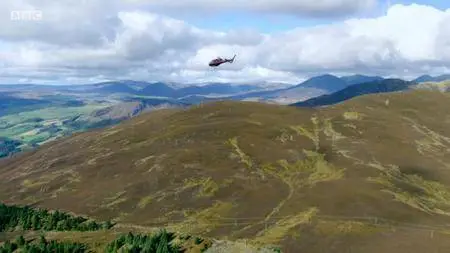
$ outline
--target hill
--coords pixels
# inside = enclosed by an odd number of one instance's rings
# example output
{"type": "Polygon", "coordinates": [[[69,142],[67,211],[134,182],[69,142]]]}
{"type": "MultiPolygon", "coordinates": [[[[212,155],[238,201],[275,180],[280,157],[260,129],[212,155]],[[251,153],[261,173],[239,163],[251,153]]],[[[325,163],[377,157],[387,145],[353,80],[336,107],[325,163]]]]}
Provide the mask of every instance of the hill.
{"type": "Polygon", "coordinates": [[[76,253],[93,252],[153,252],[182,253],[217,252],[224,249],[228,252],[237,252],[262,253],[275,253],[280,251],[273,247],[262,247],[258,248],[249,246],[243,243],[235,242],[218,241],[179,233],[169,232],[165,229],[155,230],[149,230],[141,227],[118,224],[108,221],[102,222],[56,210],[50,210],[26,206],[6,205],[0,202],[0,248],[0,252],[72,252],[76,253]]]}
{"type": "Polygon", "coordinates": [[[384,79],[383,77],[377,76],[368,76],[357,74],[356,75],[344,76],[340,78],[342,80],[346,82],[348,86],[349,85],[352,85],[362,83],[377,81],[380,81],[384,79]]]}
{"type": "Polygon", "coordinates": [[[39,99],[23,98],[14,96],[13,94],[7,93],[0,93],[0,117],[5,115],[14,114],[19,112],[23,110],[26,110],[30,108],[43,108],[52,104],[51,101],[50,101],[39,99]]]}
{"type": "Polygon", "coordinates": [[[204,85],[200,86],[198,85],[194,85],[178,89],[176,92],[176,97],[180,97],[196,95],[226,95],[243,93],[261,89],[260,87],[253,85],[235,85],[228,83],[211,83],[204,85]]]}
{"type": "Polygon", "coordinates": [[[358,96],[369,94],[378,93],[382,93],[398,91],[402,91],[410,88],[414,83],[406,81],[399,79],[385,79],[366,83],[359,83],[348,87],[333,93],[320,96],[296,103],[292,105],[302,107],[307,106],[307,107],[328,105],[338,103],[352,98],[358,96]]]}
{"type": "Polygon", "coordinates": [[[289,104],[300,101],[304,101],[316,97],[339,91],[351,85],[374,81],[379,81],[384,79],[382,77],[372,76],[356,75],[339,77],[325,73],[324,75],[314,76],[299,84],[290,87],[273,90],[249,92],[245,94],[232,96],[228,99],[239,100],[245,100],[265,102],[280,104],[289,104]]]}
{"type": "Polygon", "coordinates": [[[272,103],[281,104],[289,104],[293,102],[298,101],[309,99],[309,98],[319,96],[323,94],[327,94],[331,90],[339,90],[341,87],[346,85],[345,81],[342,80],[332,75],[320,75],[322,76],[313,77],[299,84],[290,87],[272,90],[268,90],[249,92],[244,94],[234,95],[226,98],[232,100],[255,101],[272,103]]]}
{"type": "Polygon", "coordinates": [[[398,93],[374,94],[355,98],[326,108],[314,109],[246,102],[221,101],[192,107],[188,109],[165,109],[142,114],[132,119],[109,128],[81,133],[43,145],[39,149],[0,161],[0,199],[15,204],[27,203],[48,208],[67,210],[102,220],[111,219],[119,223],[130,223],[147,227],[162,226],[200,236],[233,240],[245,238],[252,244],[279,244],[284,252],[390,252],[434,252],[450,247],[449,227],[444,224],[450,224],[450,121],[447,111],[450,94],[423,90],[415,90],[398,93]]]}
{"type": "Polygon", "coordinates": [[[128,80],[124,80],[120,81],[114,81],[85,85],[78,85],[67,89],[72,92],[95,93],[108,95],[113,94],[124,94],[144,96],[174,98],[173,99],[194,95],[208,95],[212,94],[227,95],[235,94],[257,90],[261,90],[264,88],[257,85],[255,85],[224,83],[217,83],[191,84],[186,87],[181,87],[177,88],[177,85],[160,82],[151,83],[128,80]]]}
{"type": "MultiPolygon", "coordinates": [[[[134,88],[130,87],[127,83],[119,82],[104,82],[106,83],[101,83],[94,85],[95,89],[90,89],[89,91],[108,94],[115,93],[122,93],[137,94],[138,92],[134,88]]],[[[88,87],[91,88],[93,87],[88,87]]]]}
{"type": "Polygon", "coordinates": [[[153,96],[162,97],[173,97],[176,90],[161,82],[157,82],[155,83],[149,84],[139,91],[138,94],[143,95],[153,96]]]}
{"type": "Polygon", "coordinates": [[[445,75],[433,76],[435,77],[428,75],[423,75],[413,80],[413,82],[419,83],[430,82],[440,82],[448,80],[450,80],[450,74],[443,74],[445,75]]]}
{"type": "Polygon", "coordinates": [[[444,81],[440,82],[427,82],[419,83],[412,88],[418,89],[422,89],[435,90],[443,92],[449,92],[450,90],[450,81],[444,81]]]}

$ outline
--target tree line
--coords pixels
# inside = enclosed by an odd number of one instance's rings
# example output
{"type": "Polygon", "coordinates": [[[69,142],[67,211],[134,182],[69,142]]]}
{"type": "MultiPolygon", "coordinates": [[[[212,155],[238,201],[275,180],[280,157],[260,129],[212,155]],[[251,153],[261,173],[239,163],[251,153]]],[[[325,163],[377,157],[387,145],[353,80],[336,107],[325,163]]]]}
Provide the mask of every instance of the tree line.
{"type": "MultiPolygon", "coordinates": [[[[111,252],[137,253],[141,252],[156,253],[182,253],[183,251],[181,247],[172,243],[175,235],[164,230],[162,230],[158,233],[153,235],[135,234],[129,232],[128,234],[120,235],[106,246],[105,252],[111,252]]],[[[7,241],[0,246],[0,253],[26,252],[29,253],[77,253],[92,252],[87,245],[83,243],[67,241],[48,240],[41,234],[39,239],[26,240],[21,234],[13,241],[7,241]]]]}
{"type": "Polygon", "coordinates": [[[164,253],[179,253],[183,252],[180,246],[171,243],[175,237],[174,233],[167,232],[166,230],[162,230],[158,233],[150,236],[142,234],[134,234],[130,232],[127,234],[121,235],[116,239],[108,244],[106,248],[106,252],[110,253],[117,252],[125,252],[134,253],[141,252],[164,253]]]}
{"type": "Polygon", "coordinates": [[[50,253],[61,252],[81,253],[88,252],[88,247],[84,244],[76,242],[62,242],[54,240],[48,241],[45,237],[41,235],[39,240],[37,243],[32,240],[27,240],[22,236],[18,236],[15,241],[12,242],[8,240],[0,247],[0,253],[11,253],[17,250],[21,252],[34,253],[50,253]]]}
{"type": "Polygon", "coordinates": [[[0,202],[0,232],[7,231],[13,231],[18,229],[27,230],[41,230],[50,231],[54,230],[59,231],[89,231],[112,228],[115,225],[110,221],[102,222],[98,222],[79,216],[74,216],[65,212],[57,211],[51,212],[45,209],[40,209],[27,206],[6,205],[0,202]]]}

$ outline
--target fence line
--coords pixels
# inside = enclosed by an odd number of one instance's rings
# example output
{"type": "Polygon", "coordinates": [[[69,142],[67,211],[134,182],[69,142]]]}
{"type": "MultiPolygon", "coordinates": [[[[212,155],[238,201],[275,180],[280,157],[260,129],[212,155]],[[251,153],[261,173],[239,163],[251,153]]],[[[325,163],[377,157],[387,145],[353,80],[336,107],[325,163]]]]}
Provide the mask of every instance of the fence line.
{"type": "MultiPolygon", "coordinates": [[[[177,227],[180,225],[174,225],[177,223],[187,223],[186,226],[204,225],[225,226],[241,226],[254,224],[256,225],[263,225],[267,228],[268,225],[272,225],[281,220],[292,218],[293,216],[273,216],[269,221],[264,221],[265,217],[226,217],[206,218],[201,220],[175,219],[146,222],[147,226],[177,227]],[[255,224],[255,221],[261,221],[261,224],[255,224]]],[[[380,227],[399,228],[427,231],[443,231],[450,232],[450,224],[436,225],[413,223],[401,222],[378,217],[364,216],[342,216],[320,215],[315,215],[310,219],[315,220],[315,219],[329,221],[351,221],[360,222],[374,226],[380,227]]]]}

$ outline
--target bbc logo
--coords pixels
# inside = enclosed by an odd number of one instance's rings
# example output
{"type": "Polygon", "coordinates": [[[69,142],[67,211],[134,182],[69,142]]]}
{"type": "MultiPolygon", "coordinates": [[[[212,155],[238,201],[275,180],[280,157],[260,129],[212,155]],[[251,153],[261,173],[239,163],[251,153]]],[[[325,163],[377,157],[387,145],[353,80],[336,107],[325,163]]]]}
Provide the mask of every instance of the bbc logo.
{"type": "Polygon", "coordinates": [[[11,11],[10,19],[13,21],[38,21],[42,20],[42,11],[36,10],[23,10],[19,11],[11,11]]]}

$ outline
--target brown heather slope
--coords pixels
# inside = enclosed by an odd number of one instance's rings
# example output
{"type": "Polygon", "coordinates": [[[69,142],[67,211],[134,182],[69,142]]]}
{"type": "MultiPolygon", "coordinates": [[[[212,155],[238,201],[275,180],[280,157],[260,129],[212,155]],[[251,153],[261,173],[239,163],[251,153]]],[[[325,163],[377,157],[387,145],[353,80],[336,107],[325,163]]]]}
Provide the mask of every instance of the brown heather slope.
{"type": "Polygon", "coordinates": [[[168,226],[172,229],[207,236],[232,239],[247,238],[253,243],[280,244],[285,252],[450,252],[450,206],[450,115],[446,112],[450,103],[450,93],[416,90],[408,92],[362,96],[331,107],[316,109],[310,109],[246,102],[218,102],[183,110],[170,109],[147,113],[108,129],[83,133],[42,146],[37,151],[0,162],[0,198],[10,203],[25,203],[66,210],[99,218],[115,218],[120,222],[151,226],[168,226]]]}

